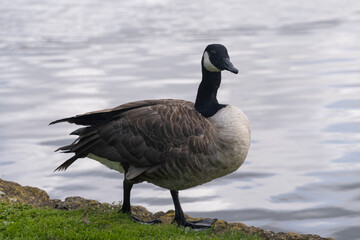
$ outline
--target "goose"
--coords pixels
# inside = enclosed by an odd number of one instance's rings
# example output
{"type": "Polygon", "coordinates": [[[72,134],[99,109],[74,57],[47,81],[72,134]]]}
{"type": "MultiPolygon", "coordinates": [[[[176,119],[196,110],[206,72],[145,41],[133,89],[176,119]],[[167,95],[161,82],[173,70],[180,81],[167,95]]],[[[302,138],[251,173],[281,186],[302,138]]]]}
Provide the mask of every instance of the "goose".
{"type": "MultiPolygon", "coordinates": [[[[248,119],[242,110],[234,106],[218,103],[217,92],[221,82],[221,71],[227,70],[237,75],[238,71],[230,61],[227,49],[221,44],[210,44],[204,50],[201,61],[202,73],[202,79],[198,89],[195,103],[189,101],[172,99],[144,100],[127,103],[113,108],[96,111],[54,121],[49,125],[63,122],[86,126],[69,133],[78,137],[72,144],[58,148],[63,152],[76,154],[57,167],[54,171],[64,171],[78,159],[87,157],[98,161],[111,169],[124,173],[123,188],[123,199],[121,212],[129,214],[136,221],[141,221],[131,215],[130,195],[133,185],[145,181],[169,190],[171,194],[175,209],[174,221],[181,227],[202,228],[209,228],[218,219],[205,219],[198,221],[188,221],[185,217],[179,201],[179,191],[197,186],[234,172],[242,165],[247,155],[250,144],[250,128],[248,119]]],[[[146,223],[155,223],[158,221],[151,221],[146,223]]]]}

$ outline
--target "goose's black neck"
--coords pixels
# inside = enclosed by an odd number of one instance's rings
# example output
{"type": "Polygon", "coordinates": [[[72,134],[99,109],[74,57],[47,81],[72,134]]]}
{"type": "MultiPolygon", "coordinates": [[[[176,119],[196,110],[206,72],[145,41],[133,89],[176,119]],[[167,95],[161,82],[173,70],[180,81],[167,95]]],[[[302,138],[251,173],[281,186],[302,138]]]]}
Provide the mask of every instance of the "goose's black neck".
{"type": "Polygon", "coordinates": [[[217,111],[226,106],[218,103],[217,98],[217,91],[221,83],[221,72],[211,72],[207,70],[202,65],[202,80],[199,86],[195,103],[195,109],[202,114],[206,118],[213,116],[217,111]]]}

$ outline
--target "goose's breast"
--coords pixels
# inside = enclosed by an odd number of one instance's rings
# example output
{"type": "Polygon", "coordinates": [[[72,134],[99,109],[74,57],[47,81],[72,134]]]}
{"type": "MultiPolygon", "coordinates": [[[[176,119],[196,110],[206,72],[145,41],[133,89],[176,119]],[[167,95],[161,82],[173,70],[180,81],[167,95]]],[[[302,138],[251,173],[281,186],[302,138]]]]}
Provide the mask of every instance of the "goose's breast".
{"type": "Polygon", "coordinates": [[[221,109],[213,116],[209,120],[214,126],[217,130],[218,138],[222,141],[218,149],[221,154],[221,159],[223,163],[227,166],[227,169],[224,169],[224,175],[232,172],[238,169],[242,164],[245,160],[250,146],[250,125],[247,117],[244,112],[240,109],[231,105],[227,105],[227,106],[221,109]]]}

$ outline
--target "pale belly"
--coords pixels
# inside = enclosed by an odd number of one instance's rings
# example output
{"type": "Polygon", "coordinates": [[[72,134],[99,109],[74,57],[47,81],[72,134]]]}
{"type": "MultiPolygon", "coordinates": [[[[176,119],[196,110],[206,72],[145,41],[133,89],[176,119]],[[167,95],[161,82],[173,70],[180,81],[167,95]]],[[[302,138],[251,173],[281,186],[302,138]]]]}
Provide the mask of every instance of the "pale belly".
{"type": "Polygon", "coordinates": [[[94,154],[90,153],[87,157],[97,161],[104,165],[113,170],[115,170],[119,172],[124,173],[124,170],[120,162],[117,162],[111,161],[105,158],[100,157],[94,154]]]}

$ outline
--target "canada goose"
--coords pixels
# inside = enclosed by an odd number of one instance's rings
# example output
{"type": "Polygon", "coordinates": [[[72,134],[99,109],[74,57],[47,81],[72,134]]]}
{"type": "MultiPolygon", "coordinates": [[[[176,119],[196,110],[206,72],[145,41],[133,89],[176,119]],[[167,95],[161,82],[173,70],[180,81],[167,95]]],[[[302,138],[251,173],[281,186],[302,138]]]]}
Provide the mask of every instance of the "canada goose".
{"type": "Polygon", "coordinates": [[[222,44],[211,44],[205,48],[202,58],[202,80],[199,86],[195,103],[183,100],[164,99],[158,100],[146,100],[127,103],[114,108],[91,112],[76,116],[57,120],[51,123],[67,122],[87,126],[78,129],[70,134],[79,136],[72,144],[58,149],[66,153],[76,153],[54,171],[66,170],[75,161],[79,158],[89,157],[96,160],[112,169],[125,173],[123,185],[123,203],[121,211],[125,213],[131,213],[130,202],[130,192],[134,184],[146,181],[170,190],[175,208],[175,221],[181,226],[189,226],[195,228],[203,228],[210,227],[217,219],[208,219],[192,222],[186,220],[179,201],[178,191],[194,187],[231,173],[238,169],[245,160],[250,144],[250,129],[247,117],[241,110],[233,106],[221,104],[217,102],[217,91],[221,82],[221,71],[226,70],[238,74],[237,70],[230,61],[227,50],[222,44]]]}

